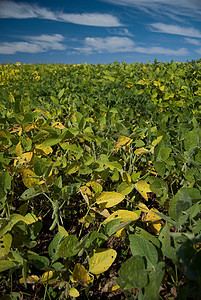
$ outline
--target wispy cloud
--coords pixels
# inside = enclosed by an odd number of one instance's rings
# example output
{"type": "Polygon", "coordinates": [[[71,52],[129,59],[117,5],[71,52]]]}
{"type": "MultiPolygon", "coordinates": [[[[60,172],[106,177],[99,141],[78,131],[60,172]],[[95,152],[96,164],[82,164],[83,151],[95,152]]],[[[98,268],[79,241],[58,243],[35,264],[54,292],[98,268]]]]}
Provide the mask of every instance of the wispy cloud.
{"type": "Polygon", "coordinates": [[[98,53],[102,53],[104,52],[108,53],[123,52],[130,52],[133,50],[135,43],[130,39],[126,37],[117,37],[114,36],[110,37],[103,38],[95,37],[89,37],[85,38],[84,42],[84,46],[80,48],[75,48],[78,52],[86,54],[98,53]]]}
{"type": "Polygon", "coordinates": [[[199,40],[190,38],[184,38],[184,40],[188,43],[196,46],[200,46],[201,44],[201,42],[199,40]]]}
{"type": "Polygon", "coordinates": [[[23,41],[13,42],[6,42],[0,43],[0,54],[14,54],[18,52],[33,53],[48,52],[46,51],[53,50],[65,50],[66,46],[60,42],[64,41],[64,37],[60,34],[56,34],[52,35],[47,35],[33,36],[21,38],[23,39],[23,41]]]}
{"type": "Polygon", "coordinates": [[[178,56],[183,56],[189,54],[187,49],[186,48],[174,49],[170,49],[162,47],[140,47],[136,46],[136,44],[132,39],[125,37],[116,37],[112,36],[114,37],[97,38],[99,37],[87,37],[83,42],[83,47],[75,48],[73,49],[78,53],[87,54],[85,55],[96,53],[106,53],[129,52],[135,52],[147,54],[154,54],[178,56]]]}
{"type": "Polygon", "coordinates": [[[121,36],[128,36],[133,37],[135,36],[131,33],[130,33],[128,29],[124,28],[115,28],[111,29],[111,28],[107,31],[109,31],[109,33],[121,36]]]}
{"type": "Polygon", "coordinates": [[[156,54],[163,55],[180,56],[184,56],[190,53],[188,51],[186,48],[182,48],[175,50],[176,49],[171,49],[160,47],[136,47],[135,50],[137,52],[147,54],[153,54],[158,55],[156,54]]]}
{"type": "Polygon", "coordinates": [[[59,11],[52,11],[48,8],[38,6],[37,4],[33,4],[3,0],[4,1],[0,1],[0,18],[8,18],[23,19],[34,18],[52,20],[62,22],[69,22],[75,24],[92,26],[103,27],[115,27],[122,26],[118,18],[110,14],[92,13],[74,14],[70,14],[59,11]]]}
{"type": "Polygon", "coordinates": [[[147,0],[101,0],[104,2],[113,3],[111,4],[117,5],[121,5],[130,7],[134,7],[142,10],[146,10],[148,12],[156,12],[161,15],[164,14],[170,14],[173,16],[177,15],[186,16],[197,17],[201,15],[201,1],[199,0],[180,0],[179,2],[174,0],[168,0],[170,1],[162,0],[151,0],[153,1],[147,0]]]}
{"type": "Polygon", "coordinates": [[[68,22],[81,25],[95,26],[100,27],[115,27],[122,26],[122,25],[116,17],[109,14],[92,13],[76,14],[66,14],[62,13],[58,15],[57,20],[58,21],[68,22]]]}
{"type": "Polygon", "coordinates": [[[201,38],[201,32],[198,30],[192,27],[184,27],[176,25],[165,24],[161,23],[154,23],[152,24],[151,25],[150,30],[153,31],[161,33],[165,33],[169,34],[180,35],[184,36],[201,38]]]}

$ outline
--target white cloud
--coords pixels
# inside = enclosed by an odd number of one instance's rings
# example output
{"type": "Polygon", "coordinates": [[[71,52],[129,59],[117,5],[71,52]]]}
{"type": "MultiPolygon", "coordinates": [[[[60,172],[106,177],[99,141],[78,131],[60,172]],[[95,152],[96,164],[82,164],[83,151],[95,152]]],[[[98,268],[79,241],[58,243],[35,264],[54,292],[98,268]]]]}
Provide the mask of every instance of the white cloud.
{"type": "Polygon", "coordinates": [[[184,38],[185,41],[190,44],[198,46],[201,45],[201,42],[198,40],[190,38],[184,38]]]}
{"type": "Polygon", "coordinates": [[[140,9],[145,10],[148,12],[156,12],[160,15],[165,14],[169,14],[173,16],[177,15],[186,16],[197,17],[201,15],[201,1],[199,0],[180,0],[179,2],[174,0],[168,0],[170,1],[164,0],[113,0],[102,0],[103,2],[107,2],[111,3],[115,5],[121,5],[130,7],[134,7],[140,9]]]}
{"type": "Polygon", "coordinates": [[[126,37],[116,37],[111,37],[102,38],[96,37],[89,37],[85,38],[84,43],[84,47],[80,48],[74,48],[79,52],[81,52],[87,54],[97,53],[102,53],[107,52],[105,53],[125,52],[129,52],[133,51],[133,50],[135,43],[130,39],[126,37]]]}
{"type": "Polygon", "coordinates": [[[2,0],[4,1],[0,1],[0,18],[9,18],[22,19],[33,18],[53,20],[61,22],[68,22],[76,24],[83,25],[103,27],[113,27],[122,26],[117,17],[110,14],[91,13],[75,14],[70,14],[57,11],[51,11],[49,8],[41,7],[35,4],[31,4],[27,3],[10,1],[2,0]]]}
{"type": "Polygon", "coordinates": [[[77,52],[86,54],[101,53],[107,53],[128,52],[135,52],[147,54],[154,54],[178,56],[183,56],[189,54],[186,48],[182,48],[175,50],[176,49],[171,49],[160,47],[137,47],[134,41],[129,38],[125,37],[116,37],[111,37],[102,38],[94,37],[89,37],[85,38],[84,42],[84,46],[79,48],[74,48],[77,52]]]}
{"type": "Polygon", "coordinates": [[[0,43],[0,54],[15,54],[16,52],[20,52],[33,53],[44,52],[44,50],[40,47],[41,46],[36,44],[25,42],[3,42],[5,43],[0,43]]]}
{"type": "Polygon", "coordinates": [[[184,36],[201,38],[201,32],[198,30],[192,27],[184,27],[176,25],[172,25],[160,23],[155,23],[150,25],[152,26],[150,27],[151,31],[153,31],[161,33],[165,33],[169,34],[180,35],[184,36]]]}
{"type": "Polygon", "coordinates": [[[61,43],[64,39],[64,37],[60,34],[56,34],[54,35],[46,35],[34,36],[26,37],[25,36],[24,41],[14,42],[4,42],[0,43],[0,54],[14,54],[18,52],[33,53],[48,52],[46,51],[53,50],[64,50],[67,48],[61,43]]]}
{"type": "Polygon", "coordinates": [[[4,0],[0,2],[0,18],[13,18],[18,19],[37,18],[55,20],[55,13],[51,11],[47,8],[42,8],[34,4],[29,5],[31,4],[21,2],[19,3],[12,1],[6,0],[4,0]]]}
{"type": "Polygon", "coordinates": [[[171,49],[160,47],[136,47],[135,50],[136,52],[148,54],[158,54],[163,55],[180,56],[184,56],[190,53],[188,51],[186,48],[181,48],[177,50],[173,49],[171,49]]]}
{"type": "Polygon", "coordinates": [[[130,33],[128,29],[124,28],[120,28],[116,29],[118,28],[115,28],[107,30],[112,34],[118,35],[121,36],[129,36],[133,37],[135,36],[131,33],[130,33]]]}
{"type": "Polygon", "coordinates": [[[122,26],[116,17],[113,16],[109,14],[92,13],[76,14],[65,14],[61,13],[63,14],[58,15],[57,21],[69,22],[72,23],[82,25],[94,26],[101,27],[111,27],[122,26]]]}

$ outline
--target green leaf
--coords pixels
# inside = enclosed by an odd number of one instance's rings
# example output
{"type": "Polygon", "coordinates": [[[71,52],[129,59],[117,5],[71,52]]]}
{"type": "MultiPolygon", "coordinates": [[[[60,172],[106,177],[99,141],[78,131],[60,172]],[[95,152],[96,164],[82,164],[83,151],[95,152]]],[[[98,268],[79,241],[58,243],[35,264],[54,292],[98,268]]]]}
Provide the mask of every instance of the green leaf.
{"type": "MultiPolygon", "coordinates": [[[[112,235],[116,233],[123,228],[124,228],[129,225],[132,221],[133,220],[128,220],[130,221],[126,221],[119,224],[117,224],[114,226],[112,226],[108,232],[108,235],[112,235]]],[[[106,226],[108,225],[107,223],[106,226]]]]}
{"type": "Polygon", "coordinates": [[[42,194],[42,193],[41,189],[40,191],[35,191],[35,190],[34,188],[30,188],[26,190],[23,192],[23,194],[19,197],[23,200],[28,200],[33,198],[41,194],[42,194]]]}
{"type": "Polygon", "coordinates": [[[186,210],[186,213],[190,215],[189,216],[190,220],[194,219],[200,212],[201,211],[200,207],[201,209],[201,205],[198,203],[194,204],[193,206],[186,210]]]}
{"type": "Polygon", "coordinates": [[[60,243],[63,238],[64,237],[68,235],[67,232],[59,231],[54,237],[50,244],[48,248],[48,253],[52,261],[55,261],[59,259],[59,256],[57,254],[58,248],[59,250],[60,243]]]}
{"type": "Polygon", "coordinates": [[[152,242],[152,244],[153,244],[158,248],[160,248],[160,243],[158,239],[147,231],[142,228],[138,226],[136,226],[135,229],[135,234],[138,235],[142,236],[142,237],[148,241],[152,242]]]}
{"type": "Polygon", "coordinates": [[[66,172],[68,173],[66,174],[70,174],[68,175],[76,173],[80,168],[82,165],[80,162],[76,161],[72,162],[68,167],[66,172]]]}
{"type": "Polygon", "coordinates": [[[58,94],[58,98],[60,99],[63,95],[65,91],[65,88],[64,88],[61,90],[60,91],[58,94]]]}
{"type": "Polygon", "coordinates": [[[175,253],[173,246],[172,248],[171,245],[170,232],[168,224],[166,223],[161,230],[159,236],[159,241],[160,241],[162,245],[161,249],[164,257],[165,255],[167,258],[174,259],[175,253]]]}
{"type": "Polygon", "coordinates": [[[11,177],[8,171],[4,171],[6,172],[2,172],[0,175],[0,186],[5,192],[10,190],[11,188],[11,177]]]}
{"type": "Polygon", "coordinates": [[[69,235],[64,238],[59,245],[58,249],[56,253],[59,257],[66,258],[73,256],[74,256],[79,252],[78,245],[78,240],[76,236],[74,235],[69,235]]]}
{"type": "Polygon", "coordinates": [[[165,267],[165,263],[163,262],[159,262],[156,266],[154,270],[152,270],[149,274],[149,282],[147,286],[145,288],[144,298],[148,300],[148,299],[157,300],[159,299],[159,294],[158,294],[164,274],[165,270],[164,269],[165,267]]]}
{"type": "Polygon", "coordinates": [[[158,261],[158,254],[156,249],[154,245],[146,240],[142,237],[137,235],[129,235],[130,246],[133,256],[138,255],[145,257],[147,264],[147,268],[150,269],[154,268],[158,261]]]}
{"type": "Polygon", "coordinates": [[[114,219],[110,221],[105,225],[105,231],[106,235],[111,236],[114,232],[113,233],[113,228],[117,225],[119,225],[121,221],[120,219],[114,219]]]}
{"type": "Polygon", "coordinates": [[[199,149],[198,152],[195,157],[195,162],[200,165],[201,165],[201,149],[199,149]]]}
{"type": "Polygon", "coordinates": [[[166,162],[169,157],[169,156],[172,151],[172,149],[167,147],[166,148],[162,148],[160,151],[161,160],[165,162],[166,162]]]}
{"type": "Polygon", "coordinates": [[[177,220],[181,213],[185,211],[191,207],[193,203],[195,203],[201,200],[201,195],[199,190],[195,188],[183,187],[185,188],[181,188],[176,194],[171,202],[169,209],[169,215],[176,220],[177,220]]]}
{"type": "Polygon", "coordinates": [[[42,158],[35,156],[34,159],[34,171],[37,176],[42,176],[45,172],[47,169],[47,158],[42,158]]]}
{"type": "Polygon", "coordinates": [[[166,169],[166,164],[163,162],[155,161],[154,163],[154,167],[156,171],[159,175],[163,177],[165,173],[166,169]]]}
{"type": "Polygon", "coordinates": [[[155,193],[157,198],[155,199],[161,204],[163,204],[168,197],[168,186],[166,182],[160,178],[158,177],[152,177],[152,180],[150,180],[151,184],[150,187],[152,191],[153,192],[155,193]]]}
{"type": "Polygon", "coordinates": [[[0,260],[0,272],[3,272],[13,268],[17,266],[16,265],[13,261],[5,260],[0,260]]]}
{"type": "Polygon", "coordinates": [[[187,134],[184,140],[184,147],[186,151],[188,151],[198,146],[198,133],[196,128],[194,129],[187,134]]]}
{"type": "Polygon", "coordinates": [[[114,169],[113,175],[111,176],[111,180],[114,181],[118,181],[119,179],[119,173],[117,169],[114,169]]]}
{"type": "Polygon", "coordinates": [[[39,270],[46,270],[48,268],[49,264],[50,263],[48,258],[44,256],[41,256],[31,251],[30,250],[27,254],[28,259],[33,265],[35,267],[39,270]]]}
{"type": "Polygon", "coordinates": [[[0,238],[0,259],[1,259],[9,253],[11,247],[12,241],[12,236],[8,233],[6,234],[0,238]]]}
{"type": "Polygon", "coordinates": [[[105,162],[105,165],[111,169],[112,170],[116,169],[115,168],[120,172],[122,169],[122,165],[116,161],[112,161],[110,162],[105,162]]]}
{"type": "Polygon", "coordinates": [[[103,234],[96,231],[92,231],[92,232],[88,234],[83,238],[79,244],[79,249],[80,249],[84,248],[89,250],[94,248],[95,247],[100,247],[107,239],[107,237],[103,234]]]}
{"type": "Polygon", "coordinates": [[[133,188],[134,188],[134,184],[130,184],[125,181],[124,181],[119,185],[118,190],[118,192],[125,196],[126,195],[127,195],[132,192],[133,188]]]}
{"type": "Polygon", "coordinates": [[[12,214],[9,221],[3,225],[0,229],[0,237],[2,237],[4,235],[13,228],[14,225],[20,221],[21,221],[28,225],[33,223],[37,221],[37,219],[35,215],[29,213],[25,216],[23,216],[19,214],[12,214]]]}
{"type": "Polygon", "coordinates": [[[142,257],[138,255],[135,256],[130,258],[121,266],[121,267],[118,273],[119,276],[116,281],[117,283],[121,288],[123,290],[138,288],[142,288],[146,286],[148,282],[148,280],[147,273],[145,269],[145,265],[144,261],[142,257]]]}
{"type": "Polygon", "coordinates": [[[36,222],[35,222],[32,224],[28,226],[28,233],[31,240],[35,240],[39,234],[42,228],[42,226],[43,226],[41,221],[39,220],[36,222]]]}
{"type": "Polygon", "coordinates": [[[50,146],[50,147],[55,145],[61,142],[62,140],[61,138],[57,137],[48,137],[41,145],[40,143],[40,147],[45,147],[50,146]]]}

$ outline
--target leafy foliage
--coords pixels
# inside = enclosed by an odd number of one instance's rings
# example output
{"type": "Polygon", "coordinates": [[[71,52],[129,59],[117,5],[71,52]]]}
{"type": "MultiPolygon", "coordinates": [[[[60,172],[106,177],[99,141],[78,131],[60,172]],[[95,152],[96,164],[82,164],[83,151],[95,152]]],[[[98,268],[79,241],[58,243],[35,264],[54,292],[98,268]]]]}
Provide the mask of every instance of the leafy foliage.
{"type": "Polygon", "coordinates": [[[166,290],[166,296],[172,297],[176,295],[179,299],[198,298],[200,294],[201,232],[200,210],[201,206],[201,116],[200,112],[201,104],[201,62],[172,63],[128,64],[115,62],[109,65],[61,65],[57,64],[45,65],[30,65],[12,64],[0,66],[1,85],[0,94],[0,247],[0,267],[2,287],[1,292],[11,297],[28,292],[33,296],[33,290],[30,286],[40,286],[43,299],[63,299],[81,297],[90,298],[90,293],[101,279],[113,277],[112,287],[108,285],[107,293],[120,288],[128,299],[160,299],[161,293],[166,290]]]}

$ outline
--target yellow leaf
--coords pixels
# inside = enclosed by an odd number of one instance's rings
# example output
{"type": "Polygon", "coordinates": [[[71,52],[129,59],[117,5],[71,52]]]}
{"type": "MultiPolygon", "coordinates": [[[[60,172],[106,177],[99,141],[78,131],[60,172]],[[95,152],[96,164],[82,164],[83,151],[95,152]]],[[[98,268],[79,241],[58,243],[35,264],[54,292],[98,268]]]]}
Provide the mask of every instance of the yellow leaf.
{"type": "Polygon", "coordinates": [[[91,210],[105,217],[106,219],[109,215],[110,217],[110,214],[108,210],[106,209],[104,209],[96,207],[92,207],[91,210]]]}
{"type": "Polygon", "coordinates": [[[104,204],[104,207],[107,208],[112,207],[116,205],[121,202],[124,198],[125,196],[119,193],[115,192],[104,192],[96,199],[96,203],[100,205],[100,204],[104,204]]]}
{"type": "Polygon", "coordinates": [[[58,226],[58,231],[64,236],[68,236],[68,233],[63,226],[59,225],[58,226]]]}
{"type": "Polygon", "coordinates": [[[88,195],[91,195],[91,193],[90,189],[86,186],[82,186],[81,188],[80,186],[80,192],[82,196],[87,204],[88,205],[90,205],[88,195]]]}
{"type": "Polygon", "coordinates": [[[19,165],[24,165],[22,164],[28,163],[30,162],[33,156],[33,152],[28,152],[24,153],[14,161],[14,167],[17,163],[17,161],[19,165]]]}
{"type": "Polygon", "coordinates": [[[122,237],[123,238],[127,236],[126,232],[124,228],[123,228],[119,230],[113,235],[117,237],[122,237]]]}
{"type": "Polygon", "coordinates": [[[153,82],[155,86],[160,86],[160,82],[156,81],[153,82]]]}
{"type": "Polygon", "coordinates": [[[22,152],[21,142],[19,142],[16,147],[15,150],[15,154],[20,157],[22,155],[23,151],[22,152]]]}
{"type": "Polygon", "coordinates": [[[148,228],[149,231],[155,233],[153,234],[159,235],[160,230],[162,225],[161,225],[160,221],[156,221],[158,222],[152,223],[150,224],[148,228]]]}
{"type": "MultiPolygon", "coordinates": [[[[22,220],[27,224],[31,224],[36,222],[38,219],[35,215],[31,213],[27,213],[23,218],[22,220]]],[[[19,215],[17,215],[21,217],[23,216],[19,215]]]]}
{"type": "Polygon", "coordinates": [[[45,146],[41,144],[40,145],[36,145],[36,149],[39,150],[43,151],[44,153],[44,154],[48,155],[52,153],[53,151],[52,147],[50,146],[45,146]]]}
{"type": "Polygon", "coordinates": [[[143,203],[140,202],[138,205],[138,207],[140,210],[144,212],[148,212],[149,210],[147,206],[143,203]]]}
{"type": "Polygon", "coordinates": [[[97,183],[99,182],[94,181],[90,181],[86,183],[87,186],[91,186],[95,193],[101,193],[102,192],[102,188],[101,184],[97,183]]]}
{"type": "Polygon", "coordinates": [[[197,243],[193,244],[194,251],[195,249],[197,253],[198,252],[201,250],[201,243],[197,243]]]}
{"type": "Polygon", "coordinates": [[[66,128],[63,124],[59,122],[56,122],[52,124],[52,127],[58,128],[61,129],[61,130],[66,128]]]}
{"type": "Polygon", "coordinates": [[[77,298],[75,297],[79,297],[79,295],[80,295],[78,290],[76,288],[72,287],[69,292],[69,296],[77,298]]]}
{"type": "Polygon", "coordinates": [[[118,151],[120,146],[124,146],[127,145],[127,146],[134,140],[130,138],[125,136],[120,136],[118,139],[118,140],[115,146],[117,151],[118,151]]]}
{"type": "Polygon", "coordinates": [[[12,236],[8,233],[4,235],[0,238],[0,259],[6,258],[5,257],[9,252],[11,247],[12,241],[12,236]]]}
{"type": "Polygon", "coordinates": [[[7,138],[7,136],[5,132],[4,131],[0,131],[0,137],[7,138]]]}
{"type": "Polygon", "coordinates": [[[30,124],[26,125],[24,125],[24,128],[25,132],[29,132],[30,130],[34,129],[34,126],[30,124]]]}
{"type": "Polygon", "coordinates": [[[81,192],[86,195],[91,195],[91,190],[86,186],[81,186],[80,189],[81,192]]]}
{"type": "Polygon", "coordinates": [[[41,277],[39,281],[41,282],[39,283],[44,283],[49,280],[49,279],[53,277],[54,273],[53,271],[48,271],[44,273],[43,274],[41,277]]]}
{"type": "Polygon", "coordinates": [[[148,200],[147,193],[152,192],[150,188],[150,183],[149,185],[146,181],[142,180],[134,184],[135,187],[138,191],[143,197],[147,202],[148,200]]]}
{"type": "Polygon", "coordinates": [[[138,155],[143,154],[148,152],[150,151],[146,149],[142,147],[143,148],[136,149],[134,152],[134,154],[138,155]]]}
{"type": "Polygon", "coordinates": [[[155,233],[153,234],[159,235],[160,230],[162,225],[161,224],[160,222],[161,218],[154,212],[160,212],[157,209],[153,208],[150,210],[149,210],[146,216],[145,221],[148,222],[149,222],[148,225],[148,229],[149,231],[155,233]]]}
{"type": "Polygon", "coordinates": [[[116,211],[109,216],[106,220],[104,220],[103,224],[106,224],[110,221],[114,219],[121,219],[121,222],[125,222],[130,220],[134,221],[138,219],[139,219],[139,215],[132,211],[124,210],[118,210],[116,211]]]}
{"type": "Polygon", "coordinates": [[[164,90],[165,86],[162,86],[159,88],[162,92],[164,90]]]}
{"type": "Polygon", "coordinates": [[[113,249],[104,250],[106,249],[98,249],[89,259],[89,272],[91,272],[93,274],[100,274],[108,270],[116,258],[117,254],[117,252],[113,249]]]}
{"type": "Polygon", "coordinates": [[[122,175],[122,179],[123,181],[127,181],[127,182],[131,183],[132,179],[131,181],[131,178],[130,174],[124,171],[123,171],[122,175]]]}
{"type": "Polygon", "coordinates": [[[72,277],[75,282],[79,282],[87,285],[89,284],[91,279],[89,274],[85,268],[84,267],[84,266],[79,263],[77,263],[74,268],[72,277]]]}
{"type": "MultiPolygon", "coordinates": [[[[33,284],[37,283],[38,281],[39,283],[39,277],[36,275],[28,275],[26,279],[26,283],[33,284]]],[[[24,283],[24,279],[22,278],[20,278],[19,282],[22,283],[24,283]]]]}
{"type": "Polygon", "coordinates": [[[156,147],[157,143],[158,145],[161,140],[162,140],[163,136],[159,136],[158,138],[157,136],[157,140],[156,138],[152,143],[153,146],[156,147]]]}
{"type": "Polygon", "coordinates": [[[39,183],[39,181],[36,175],[32,170],[24,168],[24,169],[21,170],[22,178],[24,184],[27,188],[31,188],[35,186],[34,185],[39,183]]]}
{"type": "Polygon", "coordinates": [[[111,292],[116,290],[120,288],[120,286],[118,285],[113,286],[111,288],[111,292]]]}
{"type": "Polygon", "coordinates": [[[157,209],[153,208],[150,210],[149,211],[146,216],[146,221],[149,222],[153,222],[161,220],[161,218],[156,214],[153,212],[158,212],[159,214],[159,211],[157,209]]]}
{"type": "Polygon", "coordinates": [[[22,130],[22,129],[21,125],[17,124],[18,125],[14,125],[14,127],[9,130],[11,132],[9,133],[19,132],[17,131],[21,132],[22,130]]]}

